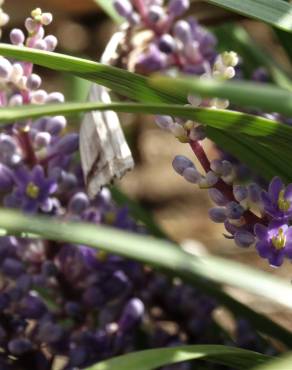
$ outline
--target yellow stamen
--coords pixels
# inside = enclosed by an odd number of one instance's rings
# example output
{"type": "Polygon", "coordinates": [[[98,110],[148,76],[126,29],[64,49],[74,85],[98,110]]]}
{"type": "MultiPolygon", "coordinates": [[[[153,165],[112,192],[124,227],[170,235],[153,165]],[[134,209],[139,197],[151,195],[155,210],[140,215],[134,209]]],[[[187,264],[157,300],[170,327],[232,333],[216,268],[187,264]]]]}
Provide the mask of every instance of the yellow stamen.
{"type": "Polygon", "coordinates": [[[282,190],[281,189],[279,196],[278,202],[278,206],[281,211],[286,212],[289,210],[290,206],[290,202],[285,199],[284,196],[284,192],[286,191],[282,190]]]}
{"type": "Polygon", "coordinates": [[[272,239],[272,243],[274,247],[278,250],[280,250],[284,248],[286,243],[286,238],[284,234],[284,232],[282,228],[280,228],[278,232],[278,235],[273,237],[272,239]]]}
{"type": "Polygon", "coordinates": [[[27,185],[26,192],[27,196],[29,196],[31,198],[35,199],[39,196],[40,190],[40,188],[32,182],[31,182],[27,185]]]}

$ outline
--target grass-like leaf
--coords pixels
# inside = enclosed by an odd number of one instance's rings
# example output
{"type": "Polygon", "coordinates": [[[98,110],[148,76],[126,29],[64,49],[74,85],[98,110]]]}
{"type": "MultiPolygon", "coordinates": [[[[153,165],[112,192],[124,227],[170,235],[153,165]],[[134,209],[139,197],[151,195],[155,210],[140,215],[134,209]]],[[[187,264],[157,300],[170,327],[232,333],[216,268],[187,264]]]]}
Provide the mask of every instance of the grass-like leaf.
{"type": "Polygon", "coordinates": [[[85,245],[136,260],[179,277],[218,299],[224,305],[228,307],[238,315],[245,317],[253,324],[255,328],[276,338],[286,343],[292,343],[292,334],[285,329],[277,325],[267,318],[253,311],[248,307],[240,303],[229,296],[220,288],[220,284],[226,284],[243,289],[249,292],[261,295],[273,301],[292,308],[291,286],[278,278],[234,262],[212,256],[198,257],[184,251],[177,245],[164,240],[128,233],[107,227],[75,222],[67,223],[39,216],[31,217],[15,211],[0,209],[0,228],[7,230],[8,234],[18,234],[23,232],[37,235],[42,238],[55,241],[73,243],[79,245],[85,245]]]}
{"type": "Polygon", "coordinates": [[[189,94],[195,94],[207,97],[227,98],[233,103],[241,106],[257,108],[267,112],[276,112],[284,114],[282,115],[292,116],[292,93],[287,90],[275,87],[274,85],[248,82],[236,82],[234,81],[224,82],[208,79],[192,78],[186,77],[176,78],[172,78],[156,75],[150,79],[152,87],[159,86],[160,89],[172,93],[176,92],[184,95],[189,94]]]}
{"type": "Polygon", "coordinates": [[[292,6],[288,3],[284,1],[280,0],[243,0],[206,0],[211,3],[251,18],[254,18],[270,24],[277,28],[281,29],[285,31],[292,32],[292,6]]]}
{"type": "Polygon", "coordinates": [[[274,358],[267,362],[261,365],[252,367],[252,369],[250,370],[290,370],[292,367],[292,353],[290,352],[289,352],[284,355],[283,356],[274,358]]]}
{"type": "Polygon", "coordinates": [[[107,360],[108,361],[103,361],[87,369],[88,370],[152,370],[165,365],[169,365],[185,361],[196,360],[196,359],[229,366],[235,369],[245,370],[255,365],[261,365],[269,360],[269,356],[263,355],[255,352],[227,346],[217,345],[191,345],[187,346],[184,346],[168,348],[163,348],[147,350],[128,354],[107,360]]]}
{"type": "Polygon", "coordinates": [[[45,67],[58,71],[70,73],[77,76],[107,87],[111,89],[115,92],[132,99],[136,101],[142,101],[155,103],[159,102],[186,103],[186,97],[178,93],[170,94],[163,92],[156,88],[150,87],[147,78],[137,74],[131,73],[122,69],[84,59],[58,53],[49,52],[25,47],[19,47],[0,43],[0,55],[27,61],[45,67]]]}
{"type": "Polygon", "coordinates": [[[142,113],[153,114],[165,114],[182,117],[203,123],[207,126],[207,133],[210,138],[228,152],[231,153],[263,176],[269,179],[276,175],[280,175],[285,181],[292,181],[292,171],[289,166],[283,166],[284,163],[283,158],[292,159],[290,144],[292,140],[292,127],[281,125],[274,121],[255,116],[232,111],[187,107],[177,105],[163,104],[111,103],[113,104],[87,103],[67,103],[63,104],[59,104],[36,106],[28,106],[8,108],[2,108],[0,111],[0,123],[5,124],[9,122],[21,121],[27,118],[35,118],[52,115],[67,114],[74,114],[91,110],[112,110],[120,112],[142,113]],[[270,154],[272,151],[278,153],[275,156],[270,154]]]}

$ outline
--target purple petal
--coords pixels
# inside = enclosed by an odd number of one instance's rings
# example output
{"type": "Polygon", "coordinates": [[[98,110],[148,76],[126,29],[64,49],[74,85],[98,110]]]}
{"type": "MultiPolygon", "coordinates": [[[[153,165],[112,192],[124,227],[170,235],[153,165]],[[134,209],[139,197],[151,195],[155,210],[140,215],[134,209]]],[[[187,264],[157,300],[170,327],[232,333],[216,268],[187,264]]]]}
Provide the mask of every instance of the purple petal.
{"type": "Polygon", "coordinates": [[[279,194],[280,192],[284,187],[284,185],[282,181],[279,177],[274,177],[271,182],[269,186],[268,193],[272,201],[272,202],[277,203],[279,198],[279,194]]]}
{"type": "Polygon", "coordinates": [[[267,258],[270,254],[270,245],[269,243],[260,241],[256,244],[256,248],[259,254],[262,258],[267,258]]]}
{"type": "Polygon", "coordinates": [[[17,168],[14,172],[14,177],[15,181],[18,185],[18,186],[22,188],[26,187],[26,184],[29,183],[30,179],[30,175],[27,169],[23,167],[19,167],[21,168],[17,168]]]}
{"type": "Polygon", "coordinates": [[[268,240],[268,229],[264,226],[261,224],[256,224],[254,228],[254,231],[258,239],[266,241],[268,240]]]}
{"type": "Polygon", "coordinates": [[[45,177],[43,167],[42,167],[39,165],[38,165],[34,167],[32,171],[32,177],[31,175],[32,181],[33,183],[41,187],[42,187],[44,180],[45,177]]]}
{"type": "Polygon", "coordinates": [[[284,258],[284,252],[282,251],[273,251],[268,258],[269,262],[271,266],[280,267],[278,266],[282,265],[284,258]]]}
{"type": "Polygon", "coordinates": [[[284,198],[289,201],[291,202],[292,200],[292,184],[289,184],[286,188],[284,195],[284,198]]]}

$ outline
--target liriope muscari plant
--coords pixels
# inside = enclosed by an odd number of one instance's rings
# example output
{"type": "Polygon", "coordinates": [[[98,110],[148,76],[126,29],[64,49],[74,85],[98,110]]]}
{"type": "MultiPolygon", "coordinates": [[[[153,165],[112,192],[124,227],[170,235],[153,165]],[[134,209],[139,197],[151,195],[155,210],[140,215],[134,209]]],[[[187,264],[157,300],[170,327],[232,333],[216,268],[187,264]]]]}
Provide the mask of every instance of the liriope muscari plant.
{"type": "MultiPolygon", "coordinates": [[[[187,181],[197,185],[202,189],[207,189],[210,197],[216,206],[210,209],[209,216],[215,223],[224,223],[226,231],[225,237],[233,239],[236,245],[242,248],[254,246],[261,257],[267,259],[270,265],[277,267],[281,265],[285,259],[292,260],[292,229],[290,225],[292,218],[292,184],[286,186],[279,177],[274,177],[268,186],[264,188],[254,181],[249,180],[247,184],[242,185],[237,176],[238,165],[219,156],[216,160],[209,161],[201,143],[206,137],[203,123],[198,123],[167,116],[158,116],[155,121],[159,127],[172,133],[179,141],[189,144],[203,168],[204,174],[196,168],[193,161],[183,156],[176,156],[173,162],[174,170],[187,181]]],[[[181,18],[190,7],[190,2],[186,0],[171,0],[166,4],[162,1],[114,0],[113,3],[118,13],[128,22],[131,31],[127,59],[124,55],[124,67],[142,73],[147,74],[158,72],[172,76],[182,73],[193,75],[198,75],[203,79],[211,78],[220,81],[224,81],[235,77],[240,58],[234,51],[227,51],[220,54],[216,53],[216,40],[212,34],[200,26],[194,18],[190,17],[181,18]],[[135,39],[139,35],[144,41],[143,47],[136,45],[135,39]]],[[[189,95],[188,99],[191,106],[196,107],[205,107],[226,109],[230,104],[227,100],[215,99],[203,99],[198,96],[189,95]]],[[[258,69],[254,75],[255,80],[262,79],[262,73],[258,69]]],[[[273,118],[281,119],[278,115],[274,113],[273,118]]],[[[287,118],[281,118],[287,124],[287,118]]]]}
{"type": "MultiPolygon", "coordinates": [[[[136,262],[91,249],[85,246],[53,242],[28,237],[6,236],[0,238],[0,369],[14,370],[53,369],[57,366],[65,370],[83,368],[113,356],[139,349],[190,343],[207,343],[230,344],[262,352],[274,353],[274,349],[263,341],[242,317],[238,319],[232,340],[216,329],[213,313],[218,306],[216,301],[177,279],[171,280],[136,262]]],[[[27,214],[48,215],[62,220],[85,221],[95,225],[104,224],[137,233],[146,233],[145,228],[135,222],[129,215],[127,207],[119,208],[112,201],[110,191],[105,189],[91,201],[86,194],[78,153],[78,134],[66,131],[66,119],[62,115],[18,122],[5,126],[0,135],[0,179],[1,201],[5,207],[19,209],[27,214]]],[[[62,103],[65,97],[59,92],[48,92],[41,88],[42,78],[33,71],[33,64],[0,57],[0,107],[11,107],[33,104],[62,103]]],[[[52,14],[36,8],[25,22],[25,32],[19,29],[11,29],[10,39],[13,44],[52,52],[57,46],[56,36],[46,35],[45,27],[52,22],[52,14]]],[[[208,50],[200,62],[212,75],[223,74],[225,78],[233,77],[237,56],[231,52],[217,57],[212,49],[214,38],[193,21],[193,28],[206,37],[208,50]]],[[[219,169],[229,176],[230,166],[225,162],[204,178],[197,173],[192,163],[185,159],[177,158],[174,166],[189,179],[197,178],[204,187],[217,184],[219,169]]],[[[196,126],[185,130],[181,123],[171,123],[169,118],[161,117],[157,121],[165,127],[175,126],[173,132],[185,141],[190,131],[195,135],[203,135],[203,130],[196,126]]],[[[182,22],[176,31],[182,45],[189,32],[189,23],[182,22]]],[[[169,21],[168,30],[174,19],[174,14],[181,15],[187,2],[172,2],[173,16],[169,21]]],[[[169,35],[161,41],[167,55],[174,40],[169,35]]],[[[153,24],[162,10],[156,1],[153,17],[153,24]]],[[[127,17],[133,24],[138,19],[136,13],[128,12],[127,17]]],[[[196,45],[193,41],[189,53],[192,62],[196,52],[196,45]]],[[[233,209],[229,203],[225,207],[237,215],[241,210],[238,205],[233,209]]],[[[8,20],[8,16],[1,10],[0,27],[8,20]]],[[[141,68],[148,65],[146,54],[139,62],[141,68]]],[[[191,369],[190,363],[175,366],[176,369],[191,369]]],[[[212,105],[225,104],[216,100],[208,103],[212,105]]],[[[219,191],[212,197],[223,197],[219,191]]],[[[183,60],[183,48],[178,56],[183,60]]],[[[161,35],[165,33],[163,26],[160,31],[161,35]]],[[[154,42],[155,53],[159,52],[154,42]]]]}

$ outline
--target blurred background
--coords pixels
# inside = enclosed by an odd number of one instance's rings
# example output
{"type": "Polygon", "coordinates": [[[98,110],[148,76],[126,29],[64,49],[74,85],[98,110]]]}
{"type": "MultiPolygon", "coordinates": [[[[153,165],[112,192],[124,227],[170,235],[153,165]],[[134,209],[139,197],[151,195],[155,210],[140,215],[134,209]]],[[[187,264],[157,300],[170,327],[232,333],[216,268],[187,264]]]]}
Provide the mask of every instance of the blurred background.
{"type": "MultiPolygon", "coordinates": [[[[229,258],[264,269],[270,273],[281,275],[290,280],[291,276],[289,263],[276,270],[268,266],[266,262],[259,258],[252,248],[245,250],[237,247],[230,241],[223,237],[223,226],[212,223],[208,218],[208,210],[211,205],[206,191],[198,190],[195,185],[189,184],[172,170],[171,163],[175,155],[181,154],[193,159],[193,155],[188,145],[180,143],[172,136],[156,127],[152,117],[126,115],[125,113],[121,118],[128,140],[135,157],[136,167],[132,172],[127,174],[118,185],[129,197],[136,200],[144,207],[151,211],[155,219],[165,232],[173,239],[179,242],[192,241],[194,248],[203,253],[210,253],[229,258]]],[[[99,60],[105,46],[116,28],[93,0],[6,0],[5,8],[12,18],[3,36],[7,41],[8,30],[12,27],[23,28],[24,19],[29,15],[32,9],[39,7],[54,14],[55,20],[53,24],[47,32],[56,35],[59,41],[58,51],[69,54],[99,60]]],[[[288,63],[283,50],[279,47],[275,36],[268,27],[255,21],[250,21],[199,0],[194,2],[191,12],[203,24],[207,27],[211,27],[216,31],[222,22],[239,22],[250,34],[254,40],[268,51],[272,53],[275,59],[284,66],[288,63]]],[[[83,81],[58,74],[42,69],[41,71],[45,86],[50,91],[61,90],[65,95],[67,101],[87,99],[88,83],[83,81]]],[[[269,305],[265,301],[234,290],[232,294],[250,305],[267,314],[286,326],[292,327],[287,313],[269,305]]],[[[216,149],[212,144],[207,142],[206,148],[210,157],[216,157],[216,149]]],[[[219,42],[219,49],[225,46],[219,42]]]]}

